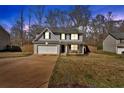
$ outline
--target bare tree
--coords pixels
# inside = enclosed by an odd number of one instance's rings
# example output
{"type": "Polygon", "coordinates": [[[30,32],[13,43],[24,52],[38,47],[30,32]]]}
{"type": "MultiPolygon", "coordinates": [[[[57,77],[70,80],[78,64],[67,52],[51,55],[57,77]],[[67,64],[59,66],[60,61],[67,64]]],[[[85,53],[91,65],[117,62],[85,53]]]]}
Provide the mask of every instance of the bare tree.
{"type": "Polygon", "coordinates": [[[11,37],[13,38],[14,44],[15,46],[15,44],[21,46],[23,45],[25,37],[24,28],[24,11],[22,8],[19,13],[19,17],[14,25],[12,26],[11,31],[11,37]]]}
{"type": "Polygon", "coordinates": [[[45,11],[45,6],[37,5],[39,6],[35,6],[34,14],[38,25],[41,26],[42,26],[43,19],[45,11]]]}
{"type": "Polygon", "coordinates": [[[49,10],[47,15],[46,18],[46,23],[48,27],[57,27],[57,20],[58,10],[49,10]]]}
{"type": "Polygon", "coordinates": [[[21,37],[21,32],[20,27],[20,23],[21,22],[17,21],[16,22],[11,28],[11,34],[10,32],[11,39],[11,43],[12,45],[16,45],[20,46],[21,44],[21,40],[22,42],[21,37]]]}
{"type": "Polygon", "coordinates": [[[29,8],[28,13],[28,25],[29,29],[28,30],[28,41],[32,40],[31,37],[30,33],[31,35],[31,26],[32,14],[32,10],[33,9],[29,8]]]}
{"type": "Polygon", "coordinates": [[[62,10],[56,9],[52,10],[49,10],[48,15],[46,17],[46,22],[47,26],[52,27],[60,27],[67,28],[71,26],[71,21],[69,16],[67,12],[62,10]]]}
{"type": "Polygon", "coordinates": [[[106,18],[106,26],[107,32],[111,32],[113,29],[114,24],[113,20],[113,16],[112,12],[108,12],[106,18]]]}
{"type": "Polygon", "coordinates": [[[91,17],[91,13],[89,9],[89,6],[80,6],[82,5],[78,6],[80,5],[76,6],[78,5],[74,6],[74,7],[70,13],[69,14],[70,17],[73,23],[74,24],[72,25],[77,27],[82,26],[82,30],[84,34],[84,42],[86,40],[86,36],[87,32],[85,31],[87,31],[87,27],[89,23],[89,21],[91,17]]]}
{"type": "Polygon", "coordinates": [[[21,44],[23,47],[24,35],[24,30],[23,32],[24,26],[24,12],[23,7],[20,12],[20,20],[19,18],[20,22],[20,26],[21,34],[21,41],[22,39],[21,44]]]}

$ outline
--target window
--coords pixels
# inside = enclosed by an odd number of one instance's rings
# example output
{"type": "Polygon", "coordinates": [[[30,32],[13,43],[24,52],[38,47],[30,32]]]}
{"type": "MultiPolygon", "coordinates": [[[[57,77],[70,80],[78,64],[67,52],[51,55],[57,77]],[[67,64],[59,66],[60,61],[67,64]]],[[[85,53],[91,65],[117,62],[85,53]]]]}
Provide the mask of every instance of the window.
{"type": "Polygon", "coordinates": [[[78,34],[71,34],[71,40],[78,40],[78,34]]]}
{"type": "Polygon", "coordinates": [[[65,34],[61,34],[61,40],[65,40],[65,34]]]}
{"type": "Polygon", "coordinates": [[[120,40],[120,43],[124,43],[124,40],[120,40]]]}
{"type": "Polygon", "coordinates": [[[45,39],[49,39],[50,37],[50,33],[49,32],[45,32],[45,39]]]}
{"type": "Polygon", "coordinates": [[[77,51],[78,49],[78,45],[71,45],[71,50],[77,51]]]}

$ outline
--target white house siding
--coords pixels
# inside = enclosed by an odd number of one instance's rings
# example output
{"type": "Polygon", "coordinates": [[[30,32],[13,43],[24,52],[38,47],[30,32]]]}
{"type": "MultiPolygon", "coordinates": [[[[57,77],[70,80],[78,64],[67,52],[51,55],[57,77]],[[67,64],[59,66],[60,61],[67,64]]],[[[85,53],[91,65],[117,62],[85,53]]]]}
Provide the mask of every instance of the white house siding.
{"type": "Polygon", "coordinates": [[[38,50],[37,52],[37,45],[41,45],[39,44],[34,44],[34,48],[33,46],[34,50],[34,54],[37,54],[38,50]]]}
{"type": "Polygon", "coordinates": [[[118,41],[110,35],[109,34],[103,42],[103,51],[106,51],[116,53],[116,43],[118,43],[118,41]]]}
{"type": "MultiPolygon", "coordinates": [[[[55,54],[59,54],[60,52],[60,45],[63,44],[67,45],[68,44],[73,43],[77,43],[82,44],[83,42],[83,35],[81,34],[79,34],[79,40],[71,40],[70,38],[70,34],[72,33],[68,34],[70,33],[66,34],[66,40],[60,40],[60,35],[62,34],[58,33],[60,34],[54,33],[53,34],[50,30],[46,30],[49,31],[51,34],[51,38],[49,39],[44,39],[43,33],[40,34],[42,35],[40,35],[33,41],[34,45],[34,54],[38,54],[40,52],[41,55],[43,53],[44,54],[48,53],[46,54],[51,54],[51,53],[55,54]],[[48,43],[46,46],[44,42],[48,42],[48,43]],[[38,46],[40,46],[39,50],[38,51],[38,46]]],[[[83,54],[84,52],[83,47],[81,48],[82,52],[83,54]]]]}
{"type": "Polygon", "coordinates": [[[60,41],[60,34],[55,34],[55,35],[58,41],[59,39],[60,41]]]}
{"type": "MultiPolygon", "coordinates": [[[[57,38],[51,31],[49,31],[51,34],[51,38],[47,40],[53,41],[54,39],[56,42],[57,38]]],[[[46,40],[48,39],[44,39],[44,38],[43,34],[42,34],[39,40],[40,41],[46,40]]]]}

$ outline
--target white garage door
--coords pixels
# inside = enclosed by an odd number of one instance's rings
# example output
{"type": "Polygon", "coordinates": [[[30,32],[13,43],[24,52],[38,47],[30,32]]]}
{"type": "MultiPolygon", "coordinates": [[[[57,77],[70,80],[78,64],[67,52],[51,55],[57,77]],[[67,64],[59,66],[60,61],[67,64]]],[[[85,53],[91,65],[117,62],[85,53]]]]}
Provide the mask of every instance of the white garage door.
{"type": "Polygon", "coordinates": [[[124,48],[117,48],[117,54],[122,54],[123,51],[124,53],[124,48]]]}
{"type": "Polygon", "coordinates": [[[57,46],[38,46],[38,54],[57,54],[57,46]]]}

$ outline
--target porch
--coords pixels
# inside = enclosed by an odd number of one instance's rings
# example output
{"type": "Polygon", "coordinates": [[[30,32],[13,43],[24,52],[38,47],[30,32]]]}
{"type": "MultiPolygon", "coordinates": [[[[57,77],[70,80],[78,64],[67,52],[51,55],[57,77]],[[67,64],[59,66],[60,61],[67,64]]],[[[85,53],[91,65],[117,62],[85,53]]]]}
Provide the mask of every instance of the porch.
{"type": "Polygon", "coordinates": [[[61,44],[60,47],[60,53],[61,55],[72,54],[84,54],[84,48],[83,44],[65,44],[67,45],[61,44]]]}

